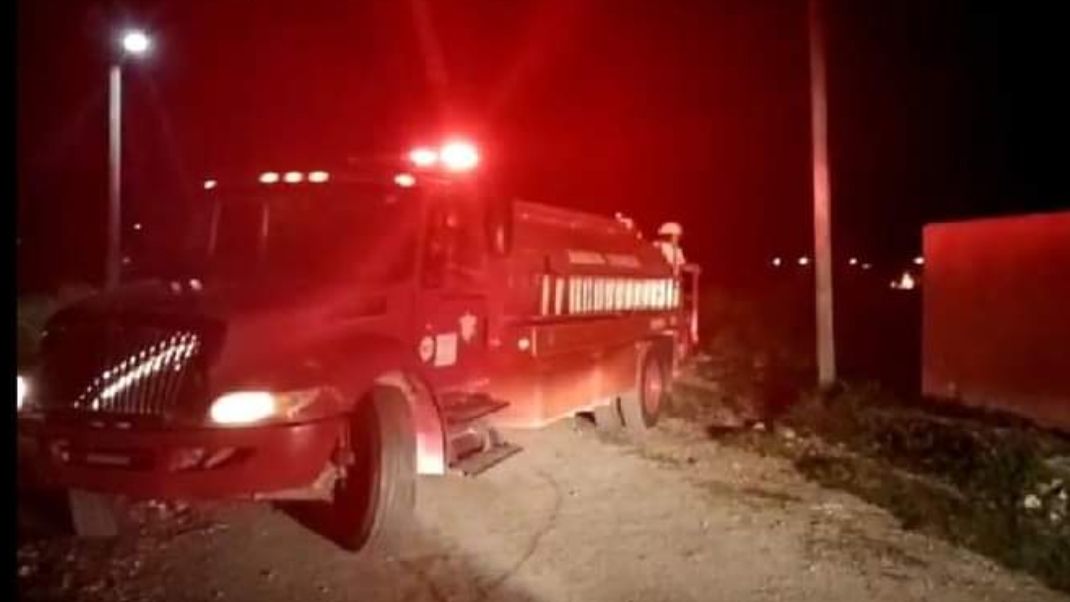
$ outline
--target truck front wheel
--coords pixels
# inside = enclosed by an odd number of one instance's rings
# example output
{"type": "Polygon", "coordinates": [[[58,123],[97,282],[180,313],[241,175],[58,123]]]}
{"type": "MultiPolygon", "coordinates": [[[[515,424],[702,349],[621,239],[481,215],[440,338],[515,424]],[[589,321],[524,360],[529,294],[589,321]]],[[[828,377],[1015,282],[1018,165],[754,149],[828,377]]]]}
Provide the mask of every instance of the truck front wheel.
{"type": "Polygon", "coordinates": [[[377,386],[370,397],[361,401],[352,416],[350,442],[353,462],[347,466],[344,476],[336,486],[330,512],[333,518],[335,537],[340,545],[348,550],[389,555],[399,550],[410,523],[415,502],[416,471],[415,462],[415,435],[408,407],[402,393],[393,387],[377,386]]]}

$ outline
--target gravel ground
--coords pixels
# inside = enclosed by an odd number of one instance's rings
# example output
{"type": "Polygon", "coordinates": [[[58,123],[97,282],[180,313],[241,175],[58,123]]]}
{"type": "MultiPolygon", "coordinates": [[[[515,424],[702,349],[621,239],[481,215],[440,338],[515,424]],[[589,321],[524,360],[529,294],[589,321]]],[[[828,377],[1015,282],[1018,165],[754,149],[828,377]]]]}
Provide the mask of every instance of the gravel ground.
{"type": "Polygon", "coordinates": [[[425,479],[420,483],[416,542],[398,559],[357,559],[306,532],[284,515],[261,506],[225,505],[173,512],[140,508],[141,534],[105,546],[23,535],[19,550],[20,598],[30,600],[433,600],[643,601],[728,600],[906,601],[911,600],[1066,600],[1026,575],[1008,571],[982,557],[921,534],[904,531],[890,515],[847,494],[824,489],[802,477],[787,461],[716,443],[683,421],[667,420],[643,446],[605,439],[581,422],[564,422],[543,430],[507,434],[526,450],[478,477],[425,479]]]}

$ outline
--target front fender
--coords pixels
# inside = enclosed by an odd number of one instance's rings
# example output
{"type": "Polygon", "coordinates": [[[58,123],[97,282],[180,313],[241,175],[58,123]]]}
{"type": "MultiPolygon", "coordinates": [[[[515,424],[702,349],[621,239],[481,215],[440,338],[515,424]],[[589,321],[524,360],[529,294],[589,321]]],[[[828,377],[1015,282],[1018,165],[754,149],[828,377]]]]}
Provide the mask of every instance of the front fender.
{"type": "Polygon", "coordinates": [[[438,403],[424,373],[425,368],[418,362],[412,350],[408,350],[395,340],[378,337],[369,337],[352,346],[352,354],[333,358],[328,369],[329,380],[341,393],[344,412],[349,412],[355,404],[366,398],[376,385],[393,387],[401,391],[408,405],[416,440],[416,462],[418,474],[441,475],[446,473],[446,435],[438,403]]]}

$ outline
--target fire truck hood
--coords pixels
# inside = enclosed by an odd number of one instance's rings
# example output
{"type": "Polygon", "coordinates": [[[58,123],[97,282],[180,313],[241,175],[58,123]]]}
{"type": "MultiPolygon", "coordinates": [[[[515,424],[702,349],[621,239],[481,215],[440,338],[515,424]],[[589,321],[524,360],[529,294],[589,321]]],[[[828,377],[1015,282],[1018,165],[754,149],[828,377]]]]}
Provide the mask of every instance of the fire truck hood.
{"type": "Polygon", "coordinates": [[[239,286],[222,283],[208,284],[192,281],[147,280],[123,285],[116,290],[93,295],[78,302],[61,312],[68,317],[81,319],[108,318],[136,321],[157,317],[162,318],[198,317],[223,321],[230,321],[243,315],[305,305],[309,303],[309,290],[282,287],[275,285],[244,282],[239,286]]]}

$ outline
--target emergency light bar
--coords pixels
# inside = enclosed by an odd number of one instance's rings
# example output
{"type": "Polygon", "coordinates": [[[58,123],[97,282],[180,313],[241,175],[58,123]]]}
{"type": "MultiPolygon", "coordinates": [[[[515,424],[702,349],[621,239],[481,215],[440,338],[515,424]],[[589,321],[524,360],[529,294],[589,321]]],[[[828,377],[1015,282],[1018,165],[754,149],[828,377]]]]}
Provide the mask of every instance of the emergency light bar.
{"type": "Polygon", "coordinates": [[[427,147],[418,147],[409,152],[408,159],[418,169],[429,169],[439,165],[446,171],[453,172],[465,172],[473,170],[478,164],[480,159],[478,151],[474,145],[465,141],[458,140],[446,142],[440,149],[434,149],[427,147]]]}

